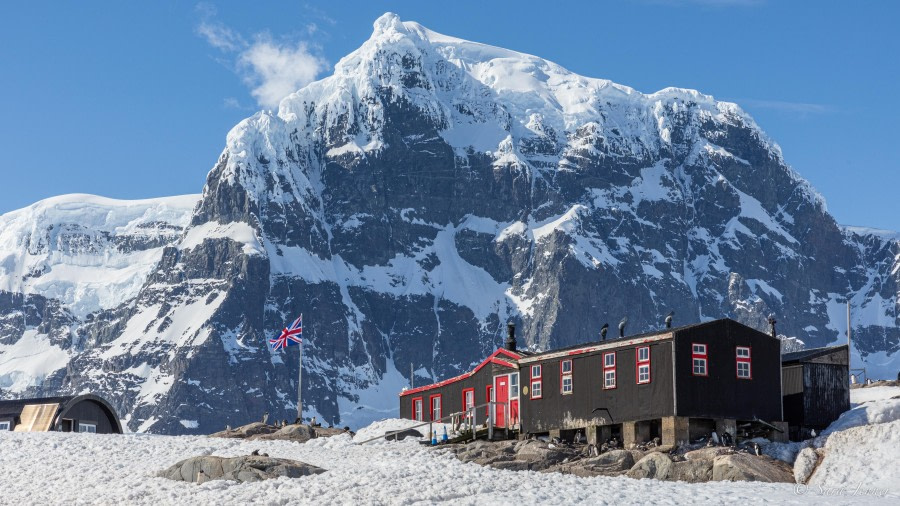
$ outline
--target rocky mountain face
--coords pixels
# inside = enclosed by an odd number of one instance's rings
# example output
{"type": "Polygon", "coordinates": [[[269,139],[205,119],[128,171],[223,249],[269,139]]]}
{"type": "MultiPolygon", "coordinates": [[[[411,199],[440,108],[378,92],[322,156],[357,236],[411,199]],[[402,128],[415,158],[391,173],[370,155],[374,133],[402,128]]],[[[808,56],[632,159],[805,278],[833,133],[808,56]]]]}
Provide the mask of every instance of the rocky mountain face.
{"type": "Polygon", "coordinates": [[[277,113],[263,111],[241,122],[228,135],[225,149],[210,173],[202,195],[132,203],[81,196],[59,197],[0,217],[0,397],[92,391],[111,399],[131,430],[170,433],[208,433],[252,421],[267,411],[275,418],[293,418],[296,408],[297,348],[271,353],[265,342],[299,314],[304,313],[303,382],[304,414],[331,423],[351,426],[396,413],[398,391],[408,384],[411,365],[418,385],[464,371],[502,343],[506,321],[518,322],[519,342],[539,350],[596,340],[601,324],[629,317],[627,334],[660,328],[665,314],[674,309],[676,325],[728,316],[764,330],[768,314],[777,316],[779,332],[818,346],[846,340],[846,302],[851,302],[855,367],[866,367],[870,376],[895,375],[900,362],[900,241],[896,234],[836,225],[816,191],[788,167],[777,147],[738,106],[689,90],[670,88],[648,95],[608,81],[579,76],[541,58],[447,37],[387,13],[376,21],[371,38],[336,65],[334,74],[285,98],[277,113]]]}

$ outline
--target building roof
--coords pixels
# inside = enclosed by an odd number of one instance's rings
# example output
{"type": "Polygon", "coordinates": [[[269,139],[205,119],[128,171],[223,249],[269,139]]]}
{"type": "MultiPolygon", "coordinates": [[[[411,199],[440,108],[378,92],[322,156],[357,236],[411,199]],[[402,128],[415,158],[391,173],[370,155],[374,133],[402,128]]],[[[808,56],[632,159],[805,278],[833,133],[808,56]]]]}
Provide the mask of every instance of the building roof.
{"type": "Polygon", "coordinates": [[[0,400],[0,416],[7,415],[19,415],[23,410],[26,405],[45,404],[53,404],[64,405],[76,398],[75,394],[68,396],[61,396],[38,398],[4,400],[0,400]]]}
{"type": "Polygon", "coordinates": [[[826,347],[814,348],[788,353],[782,355],[782,364],[805,362],[826,355],[845,349],[849,349],[848,344],[826,347]]]}

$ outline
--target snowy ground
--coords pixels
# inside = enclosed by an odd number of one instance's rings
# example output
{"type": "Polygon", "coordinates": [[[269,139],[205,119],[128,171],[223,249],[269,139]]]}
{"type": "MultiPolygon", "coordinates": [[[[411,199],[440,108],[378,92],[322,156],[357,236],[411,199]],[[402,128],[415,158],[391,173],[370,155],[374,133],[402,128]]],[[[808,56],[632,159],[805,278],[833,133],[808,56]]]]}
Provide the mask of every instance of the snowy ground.
{"type": "Polygon", "coordinates": [[[882,419],[896,412],[892,409],[900,388],[893,389],[852,394],[856,407],[845,415],[863,425],[835,431],[826,438],[828,454],[809,485],[716,482],[693,484],[602,477],[584,478],[553,473],[515,472],[465,464],[443,451],[424,447],[413,441],[390,442],[378,441],[361,446],[355,442],[411,425],[410,421],[392,419],[378,422],[360,431],[354,441],[347,435],[313,440],[303,444],[281,441],[247,441],[196,436],[163,436],[142,434],[110,435],[0,432],[0,504],[219,504],[427,504],[446,501],[456,504],[725,504],[764,503],[787,504],[899,504],[900,496],[900,420],[868,423],[870,418],[882,419]],[[190,456],[211,454],[225,456],[245,455],[256,449],[277,457],[300,460],[329,470],[322,475],[244,484],[219,480],[197,485],[157,478],[156,472],[190,456]]]}

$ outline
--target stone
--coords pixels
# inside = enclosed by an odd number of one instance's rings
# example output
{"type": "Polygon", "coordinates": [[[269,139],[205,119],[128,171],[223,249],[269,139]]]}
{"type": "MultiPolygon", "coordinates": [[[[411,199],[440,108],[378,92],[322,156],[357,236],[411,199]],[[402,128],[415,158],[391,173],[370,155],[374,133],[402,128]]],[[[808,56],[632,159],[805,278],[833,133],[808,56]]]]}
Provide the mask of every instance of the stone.
{"type": "Polygon", "coordinates": [[[793,466],[793,473],[796,484],[806,484],[812,475],[818,465],[820,460],[820,456],[816,449],[810,447],[806,447],[799,452],[793,466]]]}
{"type": "Polygon", "coordinates": [[[185,459],[158,473],[158,476],[174,480],[195,483],[200,483],[211,480],[230,480],[242,482],[252,482],[281,477],[297,478],[325,472],[327,470],[305,463],[287,459],[251,455],[245,456],[228,458],[215,456],[201,456],[185,459]]]}
{"type": "Polygon", "coordinates": [[[789,465],[781,461],[765,456],[756,456],[743,453],[728,455],[722,455],[714,458],[712,481],[749,481],[772,482],[791,483],[795,481],[792,469],[789,465]]]}
{"type": "Polygon", "coordinates": [[[255,422],[229,430],[228,429],[211,434],[209,437],[229,438],[236,438],[245,439],[252,436],[266,434],[274,433],[279,430],[277,427],[259,422],[255,422]]]}
{"type": "Polygon", "coordinates": [[[683,455],[686,460],[706,459],[712,461],[716,456],[732,453],[731,449],[723,447],[707,447],[687,452],[683,455]]]}
{"type": "Polygon", "coordinates": [[[668,455],[662,453],[654,452],[646,455],[631,468],[626,474],[629,477],[638,479],[645,478],[653,478],[662,480],[666,480],[673,468],[673,463],[671,459],[668,455]]]}
{"type": "Polygon", "coordinates": [[[590,471],[602,474],[621,473],[619,472],[627,471],[633,467],[635,463],[632,453],[626,450],[612,450],[595,457],[584,459],[578,462],[579,466],[590,471]]]}
{"type": "Polygon", "coordinates": [[[694,458],[694,459],[677,462],[674,462],[672,469],[667,478],[670,481],[682,481],[692,483],[700,483],[712,480],[713,460],[709,459],[694,458]]]}

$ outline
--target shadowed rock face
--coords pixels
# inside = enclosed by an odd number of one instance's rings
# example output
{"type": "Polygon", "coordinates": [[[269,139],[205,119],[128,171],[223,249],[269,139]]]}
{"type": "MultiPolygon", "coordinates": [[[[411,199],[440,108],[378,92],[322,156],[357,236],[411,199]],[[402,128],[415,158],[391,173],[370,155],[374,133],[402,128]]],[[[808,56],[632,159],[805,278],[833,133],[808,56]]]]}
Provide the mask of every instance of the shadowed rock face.
{"type": "Polygon", "coordinates": [[[325,469],[298,461],[262,456],[247,456],[228,458],[213,456],[200,456],[183,460],[160,472],[158,476],[174,480],[195,483],[201,483],[211,480],[230,480],[242,482],[253,482],[282,477],[295,478],[324,473],[325,469]]]}
{"type": "MultiPolygon", "coordinates": [[[[300,313],[304,313],[304,409],[327,424],[354,426],[395,413],[396,393],[407,383],[411,363],[417,385],[460,374],[502,344],[507,320],[516,320],[520,347],[547,349],[595,340],[602,324],[629,317],[628,334],[661,328],[664,315],[675,309],[675,325],[728,316],[765,331],[767,315],[776,314],[780,331],[818,347],[842,338],[845,298],[852,298],[856,355],[898,355],[900,330],[896,309],[900,269],[900,242],[888,235],[838,227],[815,192],[786,165],[779,149],[740,108],[690,90],[666,89],[648,96],[610,82],[583,78],[536,57],[430,37],[416,26],[395,21],[378,23],[371,39],[341,62],[333,75],[286,98],[277,114],[261,112],[234,127],[191,215],[144,241],[81,233],[60,236],[68,251],[103,248],[158,248],[157,266],[134,280],[136,295],[82,317],[49,293],[24,297],[0,288],[0,344],[35,348],[34,339],[59,368],[45,373],[2,369],[0,395],[9,397],[92,391],[111,399],[130,429],[166,433],[207,433],[259,419],[263,412],[292,421],[296,416],[297,347],[271,354],[265,343],[300,313]],[[496,69],[514,60],[542,71],[516,75],[535,83],[532,90],[512,90],[496,69]]],[[[19,265],[0,254],[0,282],[23,275],[19,265]]]]}

